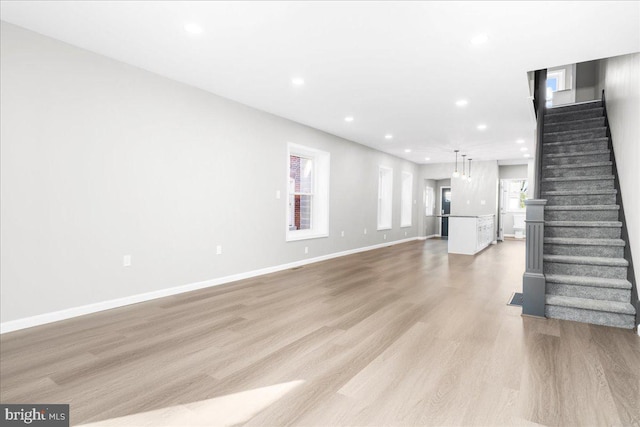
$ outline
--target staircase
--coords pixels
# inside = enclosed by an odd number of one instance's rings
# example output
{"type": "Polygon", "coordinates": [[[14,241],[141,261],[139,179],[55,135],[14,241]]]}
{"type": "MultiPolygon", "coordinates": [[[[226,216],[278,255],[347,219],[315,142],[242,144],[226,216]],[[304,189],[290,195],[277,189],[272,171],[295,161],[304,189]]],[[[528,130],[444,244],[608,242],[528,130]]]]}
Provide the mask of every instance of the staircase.
{"type": "Polygon", "coordinates": [[[631,304],[631,283],[626,280],[628,263],[623,257],[625,242],[620,239],[622,223],[618,221],[619,216],[614,179],[602,101],[546,109],[544,119],[541,198],[546,199],[543,255],[546,284],[546,302],[545,315],[548,317],[630,329],[634,327],[635,309],[631,304]]]}

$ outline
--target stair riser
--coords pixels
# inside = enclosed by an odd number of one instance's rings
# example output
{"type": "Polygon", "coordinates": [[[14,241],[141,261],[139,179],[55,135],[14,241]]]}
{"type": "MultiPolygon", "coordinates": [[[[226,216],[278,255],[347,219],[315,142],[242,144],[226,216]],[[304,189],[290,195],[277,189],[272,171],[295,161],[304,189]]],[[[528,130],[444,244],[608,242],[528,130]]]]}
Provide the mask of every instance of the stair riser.
{"type": "Polygon", "coordinates": [[[555,123],[560,123],[569,121],[582,120],[603,117],[603,108],[592,108],[594,109],[576,111],[563,113],[550,114],[546,114],[544,119],[545,125],[555,123]]]}
{"type": "Polygon", "coordinates": [[[583,211],[562,211],[550,210],[545,212],[544,220],[549,221],[618,221],[618,210],[605,210],[583,211]]]}
{"type": "Polygon", "coordinates": [[[592,142],[587,142],[576,144],[550,145],[543,145],[543,153],[546,154],[573,153],[589,151],[606,150],[608,149],[608,141],[594,141],[592,142]]]}
{"type": "Polygon", "coordinates": [[[585,180],[583,181],[562,181],[542,182],[542,191],[567,190],[586,190],[609,189],[614,189],[614,180],[585,180]]]}
{"type": "Polygon", "coordinates": [[[579,132],[561,133],[547,133],[551,131],[545,129],[545,133],[543,136],[543,143],[551,142],[566,141],[589,140],[589,139],[602,138],[606,137],[606,128],[602,127],[587,130],[579,132]]]}
{"type": "Polygon", "coordinates": [[[545,309],[545,313],[546,317],[551,318],[576,321],[578,322],[595,324],[629,329],[633,329],[634,325],[634,316],[625,314],[611,313],[587,310],[569,307],[563,307],[547,305],[545,309]]]}
{"type": "Polygon", "coordinates": [[[567,113],[572,112],[589,110],[602,108],[602,101],[597,101],[595,102],[591,102],[572,105],[552,108],[548,108],[545,112],[545,116],[551,116],[551,115],[567,113]]]}
{"type": "Polygon", "coordinates": [[[545,237],[557,237],[580,238],[609,238],[613,239],[620,238],[621,230],[619,227],[573,227],[551,226],[545,225],[544,232],[545,237]]]}
{"type": "Polygon", "coordinates": [[[555,274],[581,276],[585,276],[620,279],[626,279],[627,273],[627,267],[604,266],[598,265],[569,264],[544,261],[544,274],[555,274]]]}
{"type": "Polygon", "coordinates": [[[597,162],[605,162],[610,161],[610,153],[606,153],[602,154],[595,154],[580,156],[556,157],[544,157],[544,165],[558,165],[577,164],[597,162]]]}
{"type": "Polygon", "coordinates": [[[575,130],[582,130],[598,128],[603,127],[605,123],[604,117],[600,117],[602,118],[590,119],[582,121],[578,121],[555,123],[544,123],[544,132],[546,133],[561,132],[575,130]]]}
{"type": "Polygon", "coordinates": [[[560,177],[571,177],[588,176],[607,175],[611,175],[612,171],[612,165],[608,165],[606,166],[594,166],[588,167],[566,168],[543,168],[543,178],[560,177]]]}
{"type": "Polygon", "coordinates": [[[546,282],[546,294],[553,295],[557,295],[589,299],[616,301],[619,302],[630,302],[631,290],[627,289],[604,288],[598,287],[584,286],[556,283],[552,283],[546,282]]]}
{"type": "Polygon", "coordinates": [[[609,258],[624,258],[624,247],[618,246],[607,246],[585,245],[555,244],[544,244],[544,254],[555,255],[584,256],[611,257],[609,258]]]}
{"type": "Polygon", "coordinates": [[[596,195],[573,195],[569,196],[565,195],[544,195],[543,193],[542,198],[547,200],[547,205],[551,206],[554,205],[560,206],[573,205],[603,205],[616,204],[616,194],[596,195]]]}

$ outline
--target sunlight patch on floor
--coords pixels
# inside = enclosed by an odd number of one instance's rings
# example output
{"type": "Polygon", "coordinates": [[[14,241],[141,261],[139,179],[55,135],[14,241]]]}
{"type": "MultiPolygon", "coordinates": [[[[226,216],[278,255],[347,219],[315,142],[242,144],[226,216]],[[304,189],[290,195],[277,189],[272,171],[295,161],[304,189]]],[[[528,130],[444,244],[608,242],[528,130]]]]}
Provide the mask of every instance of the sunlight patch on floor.
{"type": "Polygon", "coordinates": [[[245,422],[272,404],[303,383],[303,379],[282,383],[186,404],[169,407],[96,422],[82,425],[86,427],[109,426],[157,426],[168,427],[201,426],[230,426],[245,422]]]}

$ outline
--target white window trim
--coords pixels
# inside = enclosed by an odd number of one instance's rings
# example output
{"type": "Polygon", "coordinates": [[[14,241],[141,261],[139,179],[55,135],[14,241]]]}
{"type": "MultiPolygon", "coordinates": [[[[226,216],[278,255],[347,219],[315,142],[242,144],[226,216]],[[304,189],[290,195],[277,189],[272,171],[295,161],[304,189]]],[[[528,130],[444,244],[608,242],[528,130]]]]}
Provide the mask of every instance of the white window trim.
{"type": "Polygon", "coordinates": [[[286,161],[286,185],[287,191],[285,199],[285,238],[287,242],[318,238],[329,237],[329,194],[330,172],[330,153],[328,152],[292,143],[288,143],[286,161]],[[313,159],[313,196],[312,209],[311,228],[304,230],[289,230],[289,186],[290,156],[293,155],[313,159]]]}
{"type": "Polygon", "coordinates": [[[413,208],[413,174],[410,172],[402,171],[401,176],[401,228],[411,227],[412,223],[413,215],[412,216],[413,208]],[[405,200],[406,195],[404,189],[405,182],[409,182],[409,195],[408,193],[409,201],[405,200]],[[403,220],[405,219],[406,208],[408,208],[408,222],[403,220]]]}
{"type": "Polygon", "coordinates": [[[378,190],[377,197],[378,201],[377,206],[378,206],[377,211],[377,230],[379,231],[392,229],[393,219],[393,168],[388,167],[380,165],[378,168],[378,190]],[[389,212],[389,224],[381,224],[380,211],[380,202],[382,189],[380,179],[380,173],[383,169],[389,172],[389,177],[390,181],[389,186],[390,207],[389,212]]]}

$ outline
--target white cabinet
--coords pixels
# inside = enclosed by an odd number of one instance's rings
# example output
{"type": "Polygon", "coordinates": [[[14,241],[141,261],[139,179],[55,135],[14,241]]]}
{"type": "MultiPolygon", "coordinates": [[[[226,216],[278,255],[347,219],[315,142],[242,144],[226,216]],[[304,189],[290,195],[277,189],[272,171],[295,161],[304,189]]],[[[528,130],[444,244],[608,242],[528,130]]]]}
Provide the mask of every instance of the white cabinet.
{"type": "Polygon", "coordinates": [[[486,215],[482,216],[449,216],[449,230],[448,253],[473,255],[485,248],[494,241],[494,215],[486,215]]]}

